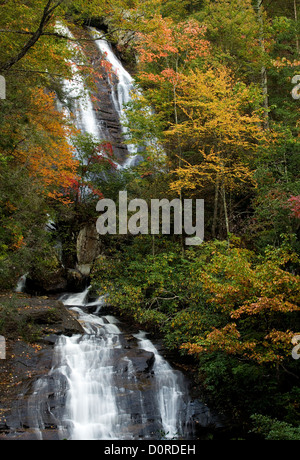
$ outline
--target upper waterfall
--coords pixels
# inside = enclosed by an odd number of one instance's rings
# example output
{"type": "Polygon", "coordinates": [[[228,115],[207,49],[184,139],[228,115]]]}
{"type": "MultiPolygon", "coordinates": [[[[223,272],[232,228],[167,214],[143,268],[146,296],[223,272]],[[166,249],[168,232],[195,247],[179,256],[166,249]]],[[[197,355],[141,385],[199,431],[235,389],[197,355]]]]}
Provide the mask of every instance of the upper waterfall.
{"type": "MultiPolygon", "coordinates": [[[[111,143],[113,147],[117,152],[122,146],[122,153],[117,156],[118,169],[135,166],[143,159],[139,154],[135,145],[127,143],[121,146],[120,142],[123,144],[129,129],[125,126],[126,122],[126,105],[131,101],[134,88],[134,80],[114,53],[111,46],[106,40],[101,38],[103,34],[93,28],[89,27],[89,34],[96,38],[95,43],[95,51],[98,50],[103,60],[107,61],[111,67],[112,78],[109,72],[103,67],[103,72],[108,74],[103,76],[102,86],[95,95],[99,102],[93,102],[88,86],[80,72],[80,68],[86,60],[85,47],[76,45],[75,38],[67,26],[61,23],[57,23],[56,31],[72,39],[69,45],[74,52],[74,60],[70,62],[72,73],[72,79],[64,79],[63,84],[63,89],[66,97],[59,103],[60,109],[66,111],[70,116],[70,111],[68,108],[68,102],[72,100],[74,118],[76,127],[84,134],[91,134],[96,141],[111,143]],[[107,87],[105,98],[103,91],[106,81],[107,87]],[[108,114],[115,112],[115,122],[113,116],[108,114]],[[117,136],[115,131],[119,131],[119,135],[117,136]]],[[[94,65],[92,60],[90,65],[94,65]]]]}
{"type": "MultiPolygon", "coordinates": [[[[104,39],[100,38],[101,34],[94,28],[90,28],[92,34],[97,40],[95,41],[96,45],[106,60],[110,63],[112,72],[116,78],[117,82],[115,85],[111,78],[110,79],[111,93],[114,106],[119,116],[123,133],[126,139],[128,129],[125,125],[127,121],[126,112],[126,106],[132,99],[132,92],[135,90],[134,85],[134,79],[124,67],[120,60],[116,56],[112,49],[111,45],[104,39]]],[[[130,155],[124,163],[123,167],[135,166],[143,158],[138,154],[138,150],[136,146],[132,144],[126,144],[130,155]]]]}
{"type": "MultiPolygon", "coordinates": [[[[66,98],[72,99],[74,102],[74,111],[76,127],[84,133],[89,133],[97,139],[101,139],[102,135],[101,128],[96,118],[92,100],[83,78],[79,71],[79,65],[82,64],[84,59],[83,50],[79,50],[82,55],[81,61],[77,62],[72,61],[70,62],[72,70],[72,80],[64,79],[63,84],[64,93],[66,94],[66,98]]],[[[75,38],[68,27],[61,23],[57,23],[56,28],[57,32],[61,33],[65,36],[75,40],[75,38]]],[[[78,53],[78,50],[74,42],[70,42],[69,46],[78,53]]],[[[66,111],[67,101],[65,98],[62,102],[64,111],[65,109],[66,111]]]]}

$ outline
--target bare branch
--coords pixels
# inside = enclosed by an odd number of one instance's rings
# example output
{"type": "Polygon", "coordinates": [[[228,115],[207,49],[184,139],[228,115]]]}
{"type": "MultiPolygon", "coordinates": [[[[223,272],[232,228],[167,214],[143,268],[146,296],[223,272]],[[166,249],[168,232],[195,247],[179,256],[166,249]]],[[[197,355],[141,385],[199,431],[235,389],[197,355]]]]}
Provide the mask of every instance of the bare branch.
{"type": "MultiPolygon", "coordinates": [[[[114,33],[114,32],[122,30],[122,29],[117,29],[111,30],[111,31],[107,33],[103,32],[102,35],[96,38],[72,38],[68,36],[59,33],[53,32],[44,32],[40,35],[42,36],[51,36],[56,38],[63,39],[73,42],[97,42],[95,41],[106,39],[114,33]]],[[[25,35],[29,35],[33,36],[36,32],[28,31],[19,31],[8,29],[0,29],[1,34],[2,33],[8,33],[25,35]]],[[[135,32],[131,31],[132,36],[133,36],[135,32]]],[[[125,30],[127,31],[127,29],[123,29],[125,30]]]]}
{"type": "Polygon", "coordinates": [[[52,0],[48,0],[48,1],[43,11],[43,13],[38,29],[33,33],[31,37],[23,47],[18,54],[4,63],[0,63],[0,71],[7,71],[23,58],[28,52],[35,44],[40,38],[43,34],[45,28],[51,19],[52,17],[52,13],[62,4],[64,0],[59,0],[51,9],[52,0]]]}

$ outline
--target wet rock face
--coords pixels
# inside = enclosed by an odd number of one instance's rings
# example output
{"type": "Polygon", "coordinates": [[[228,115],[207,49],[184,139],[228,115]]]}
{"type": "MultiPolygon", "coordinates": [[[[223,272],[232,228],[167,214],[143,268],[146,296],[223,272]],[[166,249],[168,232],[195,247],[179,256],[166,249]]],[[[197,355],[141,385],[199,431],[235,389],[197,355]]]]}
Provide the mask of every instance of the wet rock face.
{"type": "Polygon", "coordinates": [[[155,358],[154,354],[145,350],[136,348],[132,349],[116,349],[112,350],[110,358],[112,367],[117,374],[130,374],[130,372],[133,374],[147,374],[151,373],[153,366],[155,358]]]}
{"type": "MultiPolygon", "coordinates": [[[[18,357],[7,372],[14,373],[15,379],[20,379],[21,383],[8,393],[6,401],[1,397],[0,411],[3,415],[0,419],[0,439],[32,440],[41,439],[62,439],[62,433],[57,429],[65,415],[68,384],[65,377],[59,374],[51,375],[50,371],[53,365],[53,348],[45,347],[37,352],[30,350],[30,346],[19,343],[12,346],[12,351],[18,357]]],[[[151,371],[154,361],[153,353],[138,349],[132,350],[114,349],[111,355],[111,365],[114,369],[116,377],[115,384],[116,398],[118,405],[126,410],[130,406],[132,424],[130,428],[137,438],[143,438],[146,432],[152,431],[155,438],[159,432],[159,416],[153,409],[153,391],[155,387],[151,371]],[[142,419],[140,401],[140,392],[143,392],[144,408],[150,415],[145,425],[142,419]],[[138,388],[132,373],[133,369],[129,366],[127,356],[129,356],[135,372],[139,377],[139,383],[138,388]]]]}
{"type": "MultiPolygon", "coordinates": [[[[100,70],[102,74],[102,78],[97,80],[96,84],[97,88],[97,99],[95,103],[95,114],[102,132],[104,142],[109,142],[112,146],[114,156],[119,162],[123,162],[126,158],[128,154],[127,146],[125,145],[120,122],[119,117],[114,107],[112,100],[112,91],[105,68],[102,66],[100,70]]],[[[98,53],[99,58],[102,58],[101,54],[95,48],[95,53],[98,53]]],[[[116,78],[111,79],[116,86],[116,78]]]]}
{"type": "MultiPolygon", "coordinates": [[[[95,77],[94,84],[94,88],[91,88],[93,95],[94,114],[101,132],[101,141],[105,143],[110,143],[112,147],[114,157],[118,162],[123,163],[128,155],[128,149],[125,143],[120,119],[115,107],[112,96],[112,92],[116,90],[118,81],[116,76],[110,70],[105,59],[105,55],[99,50],[94,42],[87,42],[82,44],[85,55],[94,70],[95,77]]],[[[85,38],[92,38],[88,29],[82,29],[79,34],[85,38]]]]}
{"type": "Polygon", "coordinates": [[[6,360],[0,360],[0,439],[8,439],[12,437],[28,439],[37,439],[31,429],[33,425],[28,418],[28,402],[36,381],[42,377],[47,376],[52,366],[53,358],[53,348],[56,341],[61,334],[71,335],[84,333],[82,327],[75,318],[62,303],[53,299],[41,298],[31,298],[21,297],[13,300],[16,310],[16,316],[6,335],[6,360]],[[20,336],[20,331],[27,331],[29,342],[20,336]]]}
{"type": "MultiPolygon", "coordinates": [[[[104,316],[103,335],[99,332],[95,335],[87,336],[78,320],[76,315],[60,302],[37,298],[35,299],[19,299],[21,311],[24,319],[33,321],[40,327],[41,335],[38,341],[30,344],[18,339],[8,341],[8,359],[0,362],[0,440],[31,440],[42,439],[47,440],[68,439],[70,433],[68,420],[72,418],[69,413],[70,370],[64,374],[62,360],[65,354],[63,343],[81,344],[90,350],[94,350],[89,340],[96,340],[96,346],[91,365],[91,371],[96,373],[96,379],[101,379],[102,372],[108,372],[103,367],[103,355],[106,351],[102,341],[106,340],[105,326],[110,316],[104,316]]],[[[157,376],[155,372],[157,360],[155,353],[142,348],[134,333],[128,331],[125,324],[117,322],[121,332],[112,343],[105,362],[113,376],[111,386],[103,391],[113,392],[119,414],[125,417],[119,428],[124,439],[162,439],[161,415],[158,409],[157,396],[159,389],[157,376]]],[[[195,439],[195,427],[203,429],[218,428],[218,421],[206,406],[199,401],[191,401],[187,398],[180,409],[185,413],[184,418],[188,416],[183,439],[195,439]]],[[[76,350],[76,360],[81,359],[76,350]]]]}
{"type": "Polygon", "coordinates": [[[32,273],[28,275],[26,282],[26,291],[31,294],[36,295],[50,295],[59,292],[65,292],[67,288],[67,284],[66,273],[63,268],[58,268],[57,270],[41,274],[32,273]]]}

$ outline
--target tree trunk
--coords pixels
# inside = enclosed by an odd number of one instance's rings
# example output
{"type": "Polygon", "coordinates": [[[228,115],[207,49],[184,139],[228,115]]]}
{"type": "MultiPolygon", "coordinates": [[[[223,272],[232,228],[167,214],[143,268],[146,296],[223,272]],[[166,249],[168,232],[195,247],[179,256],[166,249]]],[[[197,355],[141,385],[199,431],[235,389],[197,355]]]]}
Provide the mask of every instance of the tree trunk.
{"type": "Polygon", "coordinates": [[[212,237],[215,238],[216,238],[216,227],[217,223],[218,207],[219,192],[220,184],[219,174],[217,174],[216,182],[215,187],[214,209],[213,221],[212,228],[212,237]]]}
{"type": "Polygon", "coordinates": [[[226,193],[224,183],[223,181],[222,186],[222,190],[223,204],[224,208],[225,222],[227,237],[228,241],[229,240],[230,228],[229,224],[228,211],[226,197],[226,193]]]}
{"type": "Polygon", "coordinates": [[[298,56],[299,54],[299,44],[298,27],[298,18],[297,7],[296,0],[294,0],[294,14],[295,18],[296,32],[296,49],[298,56]]]}
{"type": "MultiPolygon", "coordinates": [[[[261,69],[261,79],[262,93],[264,97],[263,103],[264,111],[264,120],[263,124],[265,130],[269,130],[269,111],[268,88],[268,83],[267,70],[264,64],[261,69]]],[[[257,11],[259,26],[260,26],[259,39],[263,57],[265,53],[264,32],[263,10],[262,9],[263,0],[257,0],[257,11]]]]}
{"type": "MultiPolygon", "coordinates": [[[[178,122],[177,99],[177,92],[176,94],[177,85],[175,82],[173,85],[173,94],[174,112],[175,124],[177,128],[178,122]]],[[[177,135],[178,141],[177,139],[179,150],[179,157],[178,166],[180,169],[182,162],[182,158],[181,143],[180,139],[179,134],[177,135]]],[[[181,250],[182,256],[184,259],[185,255],[185,241],[183,231],[183,229],[181,235],[181,250]]],[[[180,191],[180,198],[179,196],[180,201],[182,220],[183,218],[183,197],[182,188],[180,191]]],[[[176,73],[178,76],[178,62],[176,62],[176,73]]],[[[183,220],[182,222],[182,229],[185,227],[183,225],[183,220]]]]}

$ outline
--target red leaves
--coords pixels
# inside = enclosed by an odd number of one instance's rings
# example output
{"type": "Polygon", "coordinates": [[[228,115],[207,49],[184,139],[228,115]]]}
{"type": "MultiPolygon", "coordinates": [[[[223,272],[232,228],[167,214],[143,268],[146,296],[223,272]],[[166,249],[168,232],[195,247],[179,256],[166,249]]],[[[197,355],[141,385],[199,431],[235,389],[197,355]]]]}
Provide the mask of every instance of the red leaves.
{"type": "Polygon", "coordinates": [[[100,199],[104,198],[104,197],[101,191],[94,187],[90,182],[82,180],[79,178],[75,179],[71,179],[69,183],[69,188],[68,186],[65,190],[65,194],[73,196],[75,195],[77,203],[81,201],[82,193],[83,188],[87,188],[91,191],[93,195],[100,199]]]}
{"type": "Polygon", "coordinates": [[[64,189],[66,195],[68,195],[74,199],[79,203],[83,200],[83,196],[86,196],[87,188],[92,196],[98,199],[104,198],[103,193],[98,189],[90,178],[89,172],[91,172],[97,175],[97,172],[110,168],[116,170],[117,166],[112,159],[113,155],[113,147],[111,143],[107,142],[103,142],[97,146],[89,157],[86,162],[81,164],[79,169],[81,177],[74,177],[69,179],[68,183],[64,189]]]}
{"type": "Polygon", "coordinates": [[[288,200],[293,216],[300,219],[300,195],[296,196],[290,196],[292,197],[288,200]]]}
{"type": "Polygon", "coordinates": [[[117,166],[116,163],[112,160],[113,154],[113,147],[111,143],[107,142],[103,142],[97,146],[95,150],[94,155],[91,156],[89,160],[89,164],[93,164],[96,163],[101,164],[106,164],[110,165],[113,169],[117,170],[117,166]]]}
{"type": "Polygon", "coordinates": [[[137,45],[141,64],[154,62],[158,62],[162,59],[172,56],[184,55],[186,63],[201,56],[205,56],[208,52],[209,48],[209,43],[204,38],[206,28],[193,19],[183,23],[176,24],[169,18],[164,18],[158,15],[156,18],[157,22],[156,27],[152,32],[145,34],[140,33],[137,45]]]}

